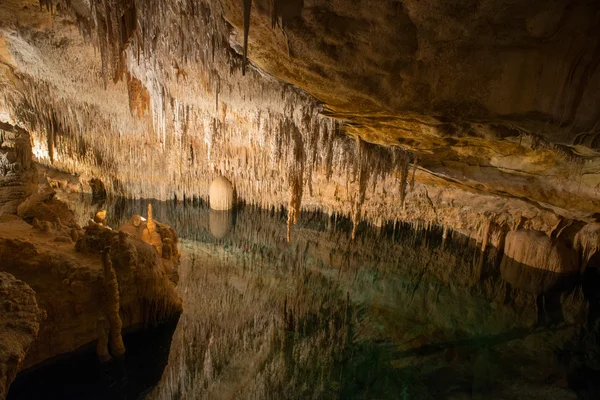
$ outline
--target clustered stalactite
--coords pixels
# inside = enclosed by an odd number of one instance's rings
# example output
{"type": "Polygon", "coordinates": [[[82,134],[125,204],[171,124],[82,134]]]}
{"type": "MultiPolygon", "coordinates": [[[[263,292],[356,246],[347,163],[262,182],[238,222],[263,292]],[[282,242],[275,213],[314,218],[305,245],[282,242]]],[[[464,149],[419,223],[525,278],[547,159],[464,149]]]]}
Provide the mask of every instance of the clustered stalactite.
{"type": "Polygon", "coordinates": [[[250,27],[251,10],[252,4],[252,0],[242,0],[243,2],[244,23],[243,46],[242,74],[245,75],[246,73],[247,59],[248,43],[248,39],[250,27]]]}
{"type": "Polygon", "coordinates": [[[408,174],[410,162],[412,157],[409,153],[400,148],[387,148],[367,143],[357,136],[356,141],[356,156],[355,179],[358,183],[353,207],[352,216],[353,223],[352,238],[355,239],[357,227],[361,219],[361,210],[365,199],[367,188],[370,182],[374,190],[378,181],[384,181],[390,175],[397,175],[399,182],[399,204],[402,208],[405,202],[407,185],[408,185],[408,174]]]}
{"type": "MultiPolygon", "coordinates": [[[[227,175],[235,186],[238,197],[246,202],[264,207],[287,206],[289,226],[298,220],[301,209],[327,208],[331,211],[354,216],[357,222],[363,218],[398,219],[402,210],[389,206],[376,208],[363,206],[377,196],[369,196],[369,191],[385,190],[389,205],[405,202],[408,171],[412,156],[401,148],[388,148],[364,142],[364,150],[343,132],[343,122],[321,115],[322,106],[307,94],[244,66],[246,62],[229,47],[229,28],[212,1],[184,0],[171,6],[157,0],[135,0],[124,2],[106,0],[93,3],[86,25],[84,14],[77,17],[86,32],[92,32],[92,41],[100,49],[101,71],[107,86],[107,96],[118,92],[120,85],[127,88],[130,116],[106,114],[92,97],[89,102],[71,101],[61,93],[61,88],[26,75],[20,76],[24,86],[23,91],[6,93],[1,100],[31,132],[35,155],[40,163],[81,175],[85,182],[97,177],[109,193],[132,197],[176,198],[180,199],[207,198],[208,185],[216,176],[227,175]],[[325,192],[336,193],[323,203],[325,192]],[[113,83],[124,78],[125,84],[113,83]]],[[[292,18],[302,4],[285,5],[278,1],[277,18],[292,18]]]]}
{"type": "Polygon", "coordinates": [[[102,70],[105,88],[110,77],[115,82],[120,81],[126,71],[124,52],[129,43],[131,37],[136,33],[137,27],[137,16],[135,0],[102,0],[101,2],[91,1],[91,16],[96,29],[96,37],[101,56],[102,64],[102,70]]]}

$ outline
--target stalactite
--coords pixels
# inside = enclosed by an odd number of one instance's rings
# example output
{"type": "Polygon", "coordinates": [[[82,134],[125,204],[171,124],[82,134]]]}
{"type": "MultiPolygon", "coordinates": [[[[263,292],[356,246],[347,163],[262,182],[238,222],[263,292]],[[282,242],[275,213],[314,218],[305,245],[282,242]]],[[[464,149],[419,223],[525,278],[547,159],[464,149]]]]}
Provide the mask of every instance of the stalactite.
{"type": "Polygon", "coordinates": [[[246,74],[247,58],[248,39],[250,26],[251,8],[252,4],[252,0],[243,0],[244,26],[243,52],[242,71],[243,76],[246,74]]]}
{"type": "Polygon", "coordinates": [[[300,213],[303,194],[305,159],[304,145],[301,134],[297,127],[293,123],[289,122],[283,126],[287,131],[288,135],[291,136],[290,140],[292,144],[292,152],[288,166],[290,169],[288,178],[290,195],[288,206],[287,237],[289,243],[291,240],[291,225],[297,223],[300,213]]]}
{"type": "MultiPolygon", "coordinates": [[[[224,173],[235,182],[238,196],[249,204],[267,207],[287,207],[290,236],[292,227],[304,210],[326,207],[341,216],[350,217],[356,226],[362,220],[399,220],[407,217],[406,211],[396,205],[405,201],[411,155],[400,147],[385,147],[359,140],[359,144],[345,134],[343,122],[324,116],[322,105],[308,95],[246,67],[246,61],[229,50],[229,28],[213,3],[182,0],[172,5],[156,0],[118,2],[114,0],[91,2],[92,27],[102,63],[102,77],[113,79],[122,71],[126,75],[131,117],[117,113],[107,114],[102,103],[86,96],[86,102],[74,102],[57,87],[25,77],[23,93],[5,95],[32,134],[35,155],[40,163],[80,174],[85,179],[97,178],[105,183],[107,192],[130,197],[179,198],[207,198],[210,181],[224,173]],[[252,79],[242,79],[243,72],[252,79]]],[[[249,30],[251,2],[244,0],[245,31],[249,30]]],[[[299,15],[301,1],[288,6],[287,16],[299,15]]],[[[107,97],[120,94],[118,85],[110,85],[107,79],[107,97]]],[[[413,181],[413,186],[416,164],[413,159],[413,181]]]]}
{"type": "Polygon", "coordinates": [[[417,158],[414,158],[413,161],[413,166],[412,175],[410,183],[410,187],[411,191],[414,191],[415,179],[416,171],[418,162],[417,158]]]}
{"type": "Polygon", "coordinates": [[[276,26],[278,21],[278,0],[270,0],[271,10],[271,26],[274,30],[276,26]]]}
{"type": "Polygon", "coordinates": [[[52,14],[53,10],[53,0],[39,0],[40,11],[41,9],[42,11],[44,6],[45,7],[47,11],[51,12],[52,14]]]}

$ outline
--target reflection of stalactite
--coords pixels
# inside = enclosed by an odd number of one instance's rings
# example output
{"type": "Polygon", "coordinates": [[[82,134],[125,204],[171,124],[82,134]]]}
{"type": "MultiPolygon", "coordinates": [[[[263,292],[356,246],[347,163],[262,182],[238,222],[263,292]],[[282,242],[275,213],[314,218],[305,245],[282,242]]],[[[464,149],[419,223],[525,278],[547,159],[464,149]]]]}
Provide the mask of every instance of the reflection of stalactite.
{"type": "Polygon", "coordinates": [[[299,218],[303,193],[304,169],[304,163],[305,155],[302,137],[297,127],[292,124],[288,124],[285,128],[291,136],[292,148],[292,153],[289,167],[290,169],[288,178],[290,194],[288,208],[287,239],[289,243],[291,240],[291,225],[296,224],[299,218]]]}
{"type": "Polygon", "coordinates": [[[356,177],[358,184],[357,192],[355,193],[355,197],[352,217],[353,225],[351,236],[352,240],[354,240],[356,236],[357,227],[360,221],[361,215],[361,210],[365,197],[368,180],[367,170],[369,167],[365,149],[366,147],[365,142],[360,137],[356,137],[356,143],[357,163],[355,171],[356,177]]]}

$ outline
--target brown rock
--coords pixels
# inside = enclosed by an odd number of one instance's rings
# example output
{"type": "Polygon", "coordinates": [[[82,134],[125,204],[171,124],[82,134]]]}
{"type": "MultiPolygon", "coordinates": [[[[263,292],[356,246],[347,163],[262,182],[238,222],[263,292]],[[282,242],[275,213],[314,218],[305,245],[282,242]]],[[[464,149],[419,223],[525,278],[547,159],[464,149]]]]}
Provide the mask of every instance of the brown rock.
{"type": "Polygon", "coordinates": [[[5,272],[0,272],[0,302],[5,306],[0,308],[0,400],[5,398],[9,387],[18,372],[23,366],[24,359],[31,344],[37,337],[43,317],[43,313],[38,307],[33,290],[25,283],[16,279],[11,275],[5,272]]]}
{"type": "Polygon", "coordinates": [[[94,217],[94,222],[95,222],[102,225],[106,225],[106,216],[107,210],[101,210],[96,213],[94,217]]]}

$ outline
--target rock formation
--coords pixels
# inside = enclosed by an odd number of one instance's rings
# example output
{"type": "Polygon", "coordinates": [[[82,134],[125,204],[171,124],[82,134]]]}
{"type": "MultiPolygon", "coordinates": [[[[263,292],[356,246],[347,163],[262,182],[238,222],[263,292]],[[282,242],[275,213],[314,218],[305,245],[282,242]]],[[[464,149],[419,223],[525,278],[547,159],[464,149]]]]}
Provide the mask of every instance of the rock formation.
{"type": "Polygon", "coordinates": [[[103,193],[170,199],[208,198],[209,184],[223,174],[235,182],[238,198],[251,204],[288,208],[290,229],[301,210],[320,209],[353,217],[354,221],[411,220],[451,226],[473,236],[493,212],[513,226],[523,217],[528,227],[550,233],[557,217],[592,222],[600,204],[596,188],[599,181],[596,130],[599,115],[593,106],[599,82],[594,53],[600,39],[592,19],[595,9],[589,2],[576,0],[568,7],[553,5],[550,12],[543,1],[502,6],[494,0],[474,7],[407,0],[392,4],[382,0],[347,4],[347,0],[305,2],[205,0],[200,3],[186,0],[168,7],[156,0],[138,0],[92,8],[80,0],[55,2],[42,10],[21,5],[22,0],[7,0],[0,6],[3,97],[0,102],[1,121],[30,135],[35,158],[42,164],[80,175],[83,189],[103,193]],[[306,93],[279,80],[298,85],[306,93]]]}
{"type": "Polygon", "coordinates": [[[576,251],[562,240],[552,238],[541,232],[532,230],[519,230],[510,232],[506,235],[502,265],[503,267],[513,263],[561,274],[570,274],[579,272],[580,264],[576,251]]]}
{"type": "Polygon", "coordinates": [[[233,197],[234,193],[233,186],[230,181],[226,178],[221,176],[217,178],[210,184],[208,194],[209,198],[210,208],[214,210],[221,211],[231,210],[233,207],[233,197]]]}
{"type": "MultiPolygon", "coordinates": [[[[125,354],[125,348],[122,337],[123,324],[120,315],[120,298],[118,281],[110,257],[110,247],[106,247],[102,254],[102,258],[104,281],[104,286],[105,312],[109,323],[110,333],[110,348],[112,356],[119,357],[125,354]]],[[[105,357],[105,352],[101,344],[102,351],[98,354],[100,358],[105,357]]],[[[99,342],[104,342],[104,338],[99,336],[99,342]]]]}
{"type": "Polygon", "coordinates": [[[98,211],[94,216],[94,222],[102,225],[106,225],[106,210],[100,210],[102,211],[98,211]]]}
{"type": "MultiPolygon", "coordinates": [[[[600,206],[600,69],[598,65],[600,50],[597,4],[588,0],[550,1],[316,0],[125,0],[61,0],[51,1],[5,0],[0,3],[0,254],[4,269],[31,286],[48,317],[23,363],[24,368],[97,339],[100,358],[107,358],[105,321],[114,325],[114,315],[98,315],[97,301],[105,293],[101,252],[110,246],[110,263],[116,277],[123,325],[128,326],[164,318],[182,306],[168,277],[174,277],[179,256],[177,235],[171,228],[155,221],[149,205],[147,221],[137,215],[113,232],[102,215],[80,230],[81,220],[68,211],[56,192],[91,192],[96,213],[108,196],[183,201],[209,201],[212,209],[232,209],[234,181],[236,202],[279,212],[287,221],[282,233],[290,244],[304,212],[323,212],[352,222],[350,237],[359,245],[364,223],[443,230],[444,240],[456,234],[476,241],[482,254],[468,284],[481,281],[485,253],[505,249],[500,271],[508,282],[539,295],[554,286],[547,274],[576,275],[598,254],[598,222],[600,206]],[[527,267],[544,272],[543,277],[527,275],[527,267]],[[33,160],[45,169],[36,173],[33,160]]],[[[213,219],[212,228],[216,237],[227,241],[229,221],[213,219]]]]}
{"type": "Polygon", "coordinates": [[[40,326],[44,318],[44,311],[39,308],[33,290],[25,283],[16,279],[8,273],[0,272],[0,398],[4,400],[10,385],[17,373],[22,368],[28,349],[37,337],[40,326]]]}
{"type": "MultiPolygon", "coordinates": [[[[136,237],[112,230],[104,224],[98,224],[89,219],[89,225],[83,230],[79,228],[73,213],[66,204],[57,199],[57,192],[48,186],[48,181],[36,186],[31,181],[30,197],[13,203],[0,214],[0,320],[0,399],[5,397],[8,386],[18,372],[60,355],[74,351],[97,340],[96,348],[100,359],[105,360],[111,355],[118,356],[125,352],[121,336],[122,329],[139,327],[167,320],[179,314],[182,306],[180,298],[170,277],[175,276],[179,258],[177,236],[171,227],[153,222],[152,230],[156,236],[161,231],[169,248],[168,259],[162,259],[155,248],[136,237]]],[[[14,179],[37,175],[32,165],[14,179]]]]}
{"type": "Polygon", "coordinates": [[[512,287],[522,290],[535,296],[538,313],[538,323],[542,324],[546,320],[551,323],[563,322],[560,300],[561,293],[573,288],[578,281],[580,269],[579,257],[576,251],[563,240],[558,238],[552,238],[541,232],[532,230],[518,230],[509,232],[505,237],[504,253],[500,267],[502,278],[512,287]]]}
{"type": "Polygon", "coordinates": [[[160,234],[156,230],[156,224],[153,219],[152,214],[152,208],[151,204],[148,204],[148,217],[145,226],[142,231],[141,236],[141,240],[153,246],[156,250],[159,256],[162,256],[162,239],[160,234]]]}

